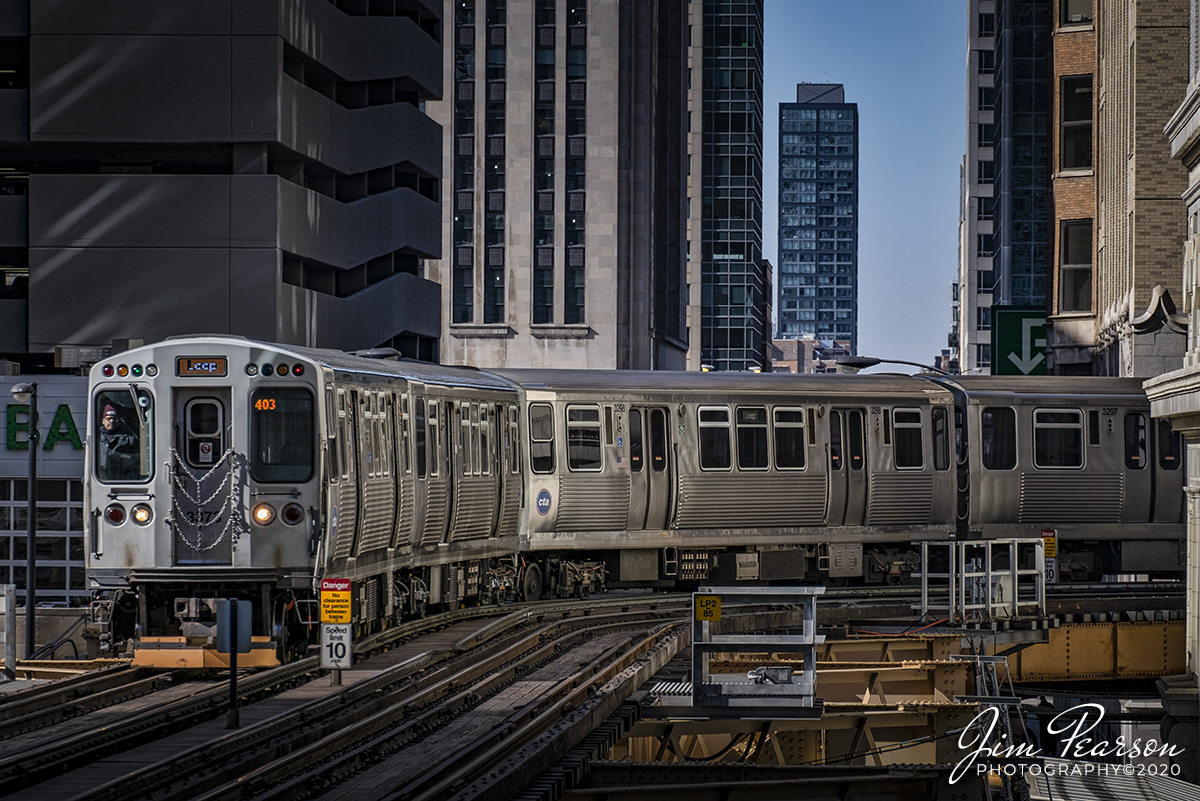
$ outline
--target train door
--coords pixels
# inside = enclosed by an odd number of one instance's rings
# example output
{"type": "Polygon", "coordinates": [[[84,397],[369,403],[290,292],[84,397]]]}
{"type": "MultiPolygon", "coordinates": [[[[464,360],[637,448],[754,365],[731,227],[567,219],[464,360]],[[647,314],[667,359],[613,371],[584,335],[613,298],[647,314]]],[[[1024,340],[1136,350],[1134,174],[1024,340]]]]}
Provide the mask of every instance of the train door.
{"type": "Polygon", "coordinates": [[[860,408],[833,408],[829,413],[829,439],[828,454],[829,484],[828,525],[864,525],[867,500],[867,463],[864,410],[860,408]]]}
{"type": "Polygon", "coordinates": [[[421,544],[427,546],[436,545],[444,541],[449,522],[450,496],[450,476],[445,461],[445,438],[441,421],[443,408],[439,401],[418,396],[417,444],[418,450],[418,466],[424,468],[424,516],[422,528],[421,544]]]}
{"type": "Polygon", "coordinates": [[[245,483],[244,469],[234,457],[231,438],[231,390],[224,387],[176,389],[173,400],[173,419],[176,439],[172,456],[172,518],[174,533],[174,560],[176,565],[228,565],[232,563],[232,541],[241,526],[241,493],[245,483]]]}
{"type": "Polygon", "coordinates": [[[666,408],[634,406],[630,409],[628,424],[631,497],[628,525],[629,530],[662,530],[668,526],[671,482],[670,441],[668,426],[669,412],[666,408]]]}

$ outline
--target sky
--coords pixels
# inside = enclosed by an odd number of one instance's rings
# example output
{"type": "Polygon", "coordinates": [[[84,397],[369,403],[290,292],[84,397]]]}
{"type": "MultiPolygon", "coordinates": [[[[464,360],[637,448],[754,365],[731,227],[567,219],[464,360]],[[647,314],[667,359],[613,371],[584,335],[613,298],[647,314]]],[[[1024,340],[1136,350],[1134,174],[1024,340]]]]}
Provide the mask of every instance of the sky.
{"type": "Polygon", "coordinates": [[[859,354],[929,364],[944,350],[951,323],[951,285],[956,280],[960,162],[965,152],[966,102],[966,2],[959,0],[765,0],[764,171],[763,255],[777,266],[779,123],[779,103],[795,102],[797,83],[843,83],[847,102],[859,105],[859,354]]]}

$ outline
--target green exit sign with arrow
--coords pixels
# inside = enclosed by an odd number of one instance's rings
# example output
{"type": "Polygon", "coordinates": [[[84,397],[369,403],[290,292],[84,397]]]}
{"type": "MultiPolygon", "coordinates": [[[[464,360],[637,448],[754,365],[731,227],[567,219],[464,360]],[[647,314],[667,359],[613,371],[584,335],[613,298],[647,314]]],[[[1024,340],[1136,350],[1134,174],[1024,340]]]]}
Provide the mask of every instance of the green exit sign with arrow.
{"type": "Polygon", "coordinates": [[[992,350],[991,369],[993,375],[1047,375],[1045,309],[1040,307],[1022,306],[994,306],[992,313],[992,350]]]}

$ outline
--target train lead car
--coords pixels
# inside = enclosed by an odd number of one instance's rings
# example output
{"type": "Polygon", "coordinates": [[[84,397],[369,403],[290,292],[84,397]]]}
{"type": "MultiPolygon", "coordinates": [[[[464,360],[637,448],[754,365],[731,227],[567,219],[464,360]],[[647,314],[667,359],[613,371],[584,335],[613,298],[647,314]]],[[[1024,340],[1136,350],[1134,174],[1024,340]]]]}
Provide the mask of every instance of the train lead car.
{"type": "Polygon", "coordinates": [[[91,370],[85,488],[87,569],[101,642],[114,651],[135,644],[139,664],[206,665],[218,598],[246,599],[255,608],[253,664],[268,664],[303,653],[315,639],[317,586],[328,576],[352,581],[355,624],[365,633],[435,608],[585,594],[615,587],[688,588],[703,582],[903,583],[913,579],[921,540],[1037,536],[1045,527],[1057,529],[1063,580],[1088,580],[1115,573],[1180,574],[1183,533],[1182,447],[1166,421],[1153,420],[1139,382],[1127,379],[853,376],[604,371],[479,370],[216,337],[178,338],[118,354],[91,370]]]}

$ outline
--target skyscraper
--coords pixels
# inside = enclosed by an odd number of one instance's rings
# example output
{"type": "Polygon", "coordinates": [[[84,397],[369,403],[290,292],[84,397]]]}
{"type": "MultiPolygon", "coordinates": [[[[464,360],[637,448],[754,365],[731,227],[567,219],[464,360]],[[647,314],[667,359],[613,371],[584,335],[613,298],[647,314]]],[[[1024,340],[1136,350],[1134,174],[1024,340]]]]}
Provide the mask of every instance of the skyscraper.
{"type": "Polygon", "coordinates": [[[798,338],[807,334],[822,340],[848,341],[851,354],[857,352],[858,140],[858,105],[846,102],[843,84],[799,84],[796,102],[780,104],[779,221],[778,338],[798,338]]]}
{"type": "Polygon", "coordinates": [[[430,276],[442,284],[443,362],[483,366],[683,369],[687,345],[685,322],[686,42],[686,0],[456,0],[449,4],[443,61],[446,74],[455,76],[442,102],[428,104],[430,114],[448,133],[443,161],[447,202],[443,204],[442,260],[430,263],[430,276]]]}
{"type": "Polygon", "coordinates": [[[689,328],[691,335],[688,369],[698,369],[702,363],[720,370],[746,370],[765,366],[769,341],[769,268],[762,256],[763,0],[705,0],[691,3],[691,163],[688,206],[691,217],[688,282],[690,287],[689,328]]]}

